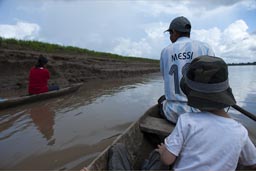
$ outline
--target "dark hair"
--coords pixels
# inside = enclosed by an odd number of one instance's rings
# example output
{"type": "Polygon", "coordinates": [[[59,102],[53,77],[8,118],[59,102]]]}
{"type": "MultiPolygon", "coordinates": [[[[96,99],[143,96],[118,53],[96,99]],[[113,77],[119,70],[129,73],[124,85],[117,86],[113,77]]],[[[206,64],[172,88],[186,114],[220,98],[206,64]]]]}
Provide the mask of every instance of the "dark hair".
{"type": "Polygon", "coordinates": [[[190,32],[180,32],[176,30],[176,31],[179,35],[179,37],[190,37],[190,32]]]}
{"type": "Polygon", "coordinates": [[[38,59],[37,64],[34,66],[37,68],[44,67],[45,64],[47,64],[48,60],[47,58],[41,55],[40,55],[38,59]]]}

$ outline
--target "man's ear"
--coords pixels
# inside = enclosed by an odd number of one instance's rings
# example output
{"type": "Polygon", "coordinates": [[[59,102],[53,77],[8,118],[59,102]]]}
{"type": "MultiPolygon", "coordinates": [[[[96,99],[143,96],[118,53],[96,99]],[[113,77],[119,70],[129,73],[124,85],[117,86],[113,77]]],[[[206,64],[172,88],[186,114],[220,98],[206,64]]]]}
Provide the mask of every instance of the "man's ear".
{"type": "Polygon", "coordinates": [[[175,30],[173,30],[173,35],[178,38],[180,36],[179,32],[178,32],[175,30]]]}

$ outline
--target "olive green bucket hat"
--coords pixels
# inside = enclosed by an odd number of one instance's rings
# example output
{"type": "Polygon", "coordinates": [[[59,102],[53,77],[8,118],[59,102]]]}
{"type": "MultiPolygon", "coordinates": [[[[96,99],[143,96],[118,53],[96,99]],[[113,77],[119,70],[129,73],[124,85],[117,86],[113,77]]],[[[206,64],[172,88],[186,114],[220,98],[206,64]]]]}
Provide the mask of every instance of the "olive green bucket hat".
{"type": "Polygon", "coordinates": [[[229,85],[228,74],[228,68],[226,63],[222,59],[218,57],[208,56],[201,56],[194,59],[188,67],[184,73],[183,77],[180,84],[182,90],[186,95],[188,99],[188,105],[197,108],[201,110],[211,110],[222,109],[229,106],[236,104],[235,98],[232,93],[232,90],[229,85]]]}

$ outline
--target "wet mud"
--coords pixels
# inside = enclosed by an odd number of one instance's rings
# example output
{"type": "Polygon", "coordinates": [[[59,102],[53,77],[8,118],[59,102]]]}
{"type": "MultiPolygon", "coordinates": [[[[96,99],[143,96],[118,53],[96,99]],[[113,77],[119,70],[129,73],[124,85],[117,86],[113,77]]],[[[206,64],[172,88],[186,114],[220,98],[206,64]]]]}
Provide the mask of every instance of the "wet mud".
{"type": "Polygon", "coordinates": [[[52,54],[48,53],[46,54],[38,52],[32,51],[17,50],[9,49],[0,49],[0,83],[1,81],[0,90],[0,97],[10,97],[19,95],[23,95],[27,93],[28,76],[30,68],[36,64],[38,56],[42,54],[48,58],[48,62],[47,67],[51,73],[51,77],[49,81],[49,85],[56,84],[62,87],[66,87],[71,84],[81,82],[88,82],[92,80],[99,79],[119,78],[130,77],[146,74],[150,73],[159,72],[159,64],[156,62],[150,62],[134,60],[124,60],[116,58],[117,59],[102,56],[98,57],[89,56],[85,54],[52,54]]]}

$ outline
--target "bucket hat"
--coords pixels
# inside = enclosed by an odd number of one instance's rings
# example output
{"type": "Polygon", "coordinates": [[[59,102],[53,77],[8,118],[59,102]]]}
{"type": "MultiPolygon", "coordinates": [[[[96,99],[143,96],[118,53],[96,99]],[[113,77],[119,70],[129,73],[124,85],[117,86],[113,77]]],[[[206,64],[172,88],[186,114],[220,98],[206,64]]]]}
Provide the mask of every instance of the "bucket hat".
{"type": "Polygon", "coordinates": [[[232,90],[229,85],[228,74],[228,68],[226,63],[222,59],[218,57],[208,56],[201,56],[194,59],[185,71],[180,83],[180,86],[182,90],[186,95],[188,99],[188,105],[197,108],[201,110],[211,110],[222,109],[229,106],[236,104],[236,101],[232,93],[232,90]]]}
{"type": "Polygon", "coordinates": [[[168,29],[165,31],[166,33],[166,31],[171,32],[171,30],[175,30],[181,32],[190,32],[191,30],[191,24],[189,20],[185,17],[183,16],[179,16],[181,17],[177,17],[171,21],[171,22],[168,29]]]}

